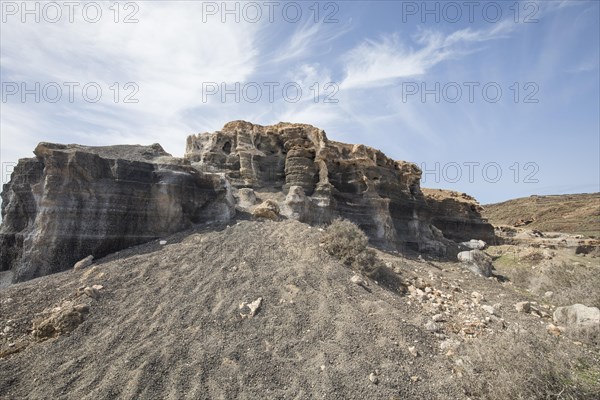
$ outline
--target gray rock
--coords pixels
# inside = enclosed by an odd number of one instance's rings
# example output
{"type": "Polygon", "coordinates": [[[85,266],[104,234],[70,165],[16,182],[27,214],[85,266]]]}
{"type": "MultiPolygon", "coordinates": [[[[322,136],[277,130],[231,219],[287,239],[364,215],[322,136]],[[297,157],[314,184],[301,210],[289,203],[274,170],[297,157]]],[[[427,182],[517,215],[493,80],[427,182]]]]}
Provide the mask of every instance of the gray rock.
{"type": "Polygon", "coordinates": [[[229,220],[235,212],[227,181],[219,175],[202,173],[169,156],[159,145],[145,146],[119,146],[97,147],[40,143],[34,151],[35,158],[21,159],[15,169],[10,182],[4,186],[1,196],[3,221],[0,227],[0,271],[13,270],[13,282],[22,281],[72,268],[77,261],[89,255],[98,258],[125,248],[157,239],[162,236],[174,233],[200,222],[229,220]]]}
{"type": "Polygon", "coordinates": [[[374,384],[378,384],[379,381],[377,375],[373,373],[372,372],[369,376],[369,380],[374,384]]]}
{"type": "Polygon", "coordinates": [[[291,186],[286,197],[282,207],[281,208],[281,214],[288,218],[298,220],[302,222],[308,221],[310,217],[311,203],[310,199],[306,196],[302,187],[300,186],[291,186]]]}
{"type": "Polygon", "coordinates": [[[91,255],[90,255],[85,258],[79,261],[74,265],[73,269],[76,271],[86,268],[92,265],[94,257],[91,255]]]}
{"type": "Polygon", "coordinates": [[[481,308],[488,313],[492,315],[495,315],[496,311],[494,307],[490,305],[482,305],[481,308]]]}
{"type": "Polygon", "coordinates": [[[469,251],[464,251],[459,253],[457,257],[460,262],[461,262],[462,266],[474,273],[486,277],[492,276],[492,270],[493,266],[491,257],[487,255],[487,254],[480,250],[471,250],[469,251]]]}
{"type": "Polygon", "coordinates": [[[515,308],[517,312],[524,313],[529,313],[531,309],[531,303],[528,301],[522,301],[524,302],[519,302],[515,304],[515,308]]]}
{"type": "Polygon", "coordinates": [[[483,240],[479,240],[473,239],[472,240],[465,242],[460,243],[460,245],[467,248],[471,250],[484,250],[487,245],[483,240]]]}
{"type": "Polygon", "coordinates": [[[256,204],[257,200],[256,195],[253,189],[249,188],[240,188],[237,193],[238,200],[238,204],[240,207],[248,209],[249,208],[256,204]]]}
{"type": "Polygon", "coordinates": [[[600,309],[596,307],[590,307],[580,304],[574,304],[574,305],[563,307],[559,307],[554,311],[553,318],[554,322],[559,325],[565,326],[569,328],[582,328],[587,327],[596,328],[600,328],[600,309]]]}
{"type": "Polygon", "coordinates": [[[427,331],[432,332],[439,332],[441,328],[438,324],[432,321],[428,321],[424,326],[427,331]]]}

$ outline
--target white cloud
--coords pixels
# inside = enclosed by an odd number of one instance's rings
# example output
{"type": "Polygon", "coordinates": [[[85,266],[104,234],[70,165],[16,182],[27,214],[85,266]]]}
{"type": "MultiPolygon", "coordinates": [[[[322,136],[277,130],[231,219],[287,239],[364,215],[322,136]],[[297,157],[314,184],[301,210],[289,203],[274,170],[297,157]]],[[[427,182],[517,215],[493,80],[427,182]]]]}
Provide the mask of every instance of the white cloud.
{"type": "Polygon", "coordinates": [[[148,143],[160,141],[173,151],[182,153],[184,135],[192,129],[183,120],[186,110],[205,106],[202,102],[202,85],[206,82],[233,82],[246,80],[255,72],[259,53],[256,39],[262,25],[250,23],[222,23],[216,18],[203,23],[201,4],[189,2],[141,2],[136,17],[140,22],[131,24],[114,23],[109,6],[113,3],[103,3],[103,18],[96,24],[88,23],[76,16],[74,24],[63,18],[59,23],[33,22],[22,23],[17,16],[2,24],[2,52],[0,60],[3,82],[29,82],[32,88],[34,82],[56,82],[65,89],[63,99],[69,97],[64,82],[78,82],[82,85],[89,82],[97,82],[103,91],[101,100],[97,103],[85,102],[78,91],[74,103],[60,102],[43,106],[32,104],[32,97],[23,105],[18,98],[11,98],[2,105],[2,160],[15,159],[21,156],[24,147],[30,150],[41,140],[65,141],[71,136],[78,137],[80,142],[95,143],[121,142],[148,143]],[[115,81],[119,83],[121,96],[132,93],[132,89],[124,90],[123,85],[128,82],[136,83],[140,91],[133,97],[140,101],[136,104],[115,103],[111,88],[115,81]],[[26,121],[37,121],[38,130],[45,125],[43,134],[22,136],[22,130],[32,128],[26,121]],[[46,121],[62,118],[55,126],[46,121]]]}
{"type": "Polygon", "coordinates": [[[341,85],[342,89],[353,89],[351,88],[386,86],[403,77],[412,77],[424,75],[431,67],[445,60],[467,54],[477,50],[468,46],[490,40],[505,37],[514,25],[504,21],[487,30],[479,30],[465,29],[456,31],[448,35],[429,30],[424,30],[415,35],[413,39],[420,47],[418,48],[410,47],[402,41],[398,34],[383,36],[380,41],[368,40],[363,42],[346,54],[346,76],[341,85]]]}

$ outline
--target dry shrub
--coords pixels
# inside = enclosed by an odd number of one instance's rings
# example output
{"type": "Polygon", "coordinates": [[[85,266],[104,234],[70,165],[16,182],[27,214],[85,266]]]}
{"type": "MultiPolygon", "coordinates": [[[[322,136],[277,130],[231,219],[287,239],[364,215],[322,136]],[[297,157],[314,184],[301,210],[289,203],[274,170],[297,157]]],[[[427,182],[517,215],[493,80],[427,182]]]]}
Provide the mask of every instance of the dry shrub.
{"type": "Polygon", "coordinates": [[[374,251],[368,248],[368,238],[364,232],[355,224],[350,221],[342,219],[337,219],[325,228],[324,232],[321,238],[321,244],[324,251],[341,261],[345,265],[358,271],[367,272],[372,272],[378,267],[379,261],[374,251]]]}
{"type": "Polygon", "coordinates": [[[497,334],[496,338],[491,344],[489,340],[477,339],[463,344],[460,350],[461,380],[466,395],[475,399],[501,400],[510,399],[536,400],[541,399],[558,399],[569,400],[597,399],[600,394],[600,381],[596,380],[599,369],[588,361],[584,361],[582,353],[570,347],[562,340],[543,333],[541,335],[523,331],[515,332],[504,331],[497,334]]]}

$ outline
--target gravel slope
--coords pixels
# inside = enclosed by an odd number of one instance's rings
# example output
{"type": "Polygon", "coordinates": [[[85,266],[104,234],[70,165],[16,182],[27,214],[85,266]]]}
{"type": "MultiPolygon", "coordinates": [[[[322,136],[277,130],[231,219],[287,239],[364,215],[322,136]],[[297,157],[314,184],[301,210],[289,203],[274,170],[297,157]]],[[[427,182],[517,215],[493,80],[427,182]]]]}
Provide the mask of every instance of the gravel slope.
{"type": "Polygon", "coordinates": [[[311,398],[363,399],[368,398],[461,398],[460,389],[450,375],[450,361],[435,351],[436,344],[432,335],[410,320],[408,306],[401,296],[372,283],[368,290],[349,282],[353,272],[321,254],[318,249],[318,230],[297,222],[243,222],[216,232],[184,234],[168,239],[181,242],[161,246],[156,242],[112,255],[84,271],[69,271],[13,286],[0,292],[0,316],[11,319],[24,335],[34,314],[65,299],[73,299],[78,287],[95,284],[103,286],[96,301],[82,295],[74,300],[91,306],[84,322],[71,333],[38,343],[29,343],[23,351],[0,358],[0,398],[142,399],[159,398],[219,399],[311,398]],[[253,301],[263,297],[263,303],[254,319],[241,319],[238,304],[253,301]],[[413,358],[407,349],[417,341],[421,351],[432,356],[413,358]],[[368,380],[371,373],[377,373],[378,384],[368,380]],[[410,376],[418,376],[421,382],[413,383],[410,376]]]}

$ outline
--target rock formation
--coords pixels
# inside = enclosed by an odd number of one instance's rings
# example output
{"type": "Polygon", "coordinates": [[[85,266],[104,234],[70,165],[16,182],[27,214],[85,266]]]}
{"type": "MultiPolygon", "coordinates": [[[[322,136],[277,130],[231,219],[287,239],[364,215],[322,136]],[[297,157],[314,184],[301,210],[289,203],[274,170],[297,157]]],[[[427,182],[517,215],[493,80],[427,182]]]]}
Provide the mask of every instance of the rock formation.
{"type": "Polygon", "coordinates": [[[9,184],[4,185],[2,208],[3,223],[0,229],[1,271],[14,270],[13,281],[21,281],[71,268],[75,262],[89,255],[98,257],[178,231],[197,223],[208,220],[228,220],[234,213],[233,202],[226,180],[218,175],[201,173],[167,154],[160,145],[93,147],[40,143],[34,151],[36,158],[20,159],[9,184]]]}
{"type": "Polygon", "coordinates": [[[242,121],[226,123],[222,131],[189,136],[184,159],[173,158],[158,145],[93,147],[41,143],[35,150],[35,158],[20,160],[11,179],[2,192],[2,214],[4,221],[0,229],[1,270],[13,270],[15,282],[71,268],[75,262],[89,255],[98,258],[115,251],[181,230],[195,223],[228,220],[238,211],[255,217],[288,218],[315,225],[328,223],[339,217],[351,220],[363,229],[373,244],[391,250],[410,250],[442,256],[456,254],[456,242],[479,238],[491,243],[494,234],[491,226],[481,219],[477,202],[449,201],[424,196],[420,188],[421,172],[415,164],[391,159],[380,151],[367,146],[346,144],[328,140],[324,131],[309,125],[285,123],[269,126],[261,126],[242,121]]]}
{"type": "Polygon", "coordinates": [[[494,234],[492,226],[481,219],[479,205],[472,199],[440,199],[424,196],[420,188],[421,172],[415,164],[390,159],[380,151],[367,146],[340,143],[328,140],[324,131],[309,125],[282,123],[272,126],[262,126],[243,121],[228,122],[221,131],[188,136],[185,158],[200,170],[224,173],[234,188],[253,188],[260,198],[275,190],[287,197],[280,200],[282,213],[288,217],[312,224],[327,223],[338,217],[347,218],[358,224],[368,235],[373,243],[391,249],[407,249],[443,255],[447,250],[440,232],[448,239],[463,241],[475,238],[493,242],[494,234]]]}

